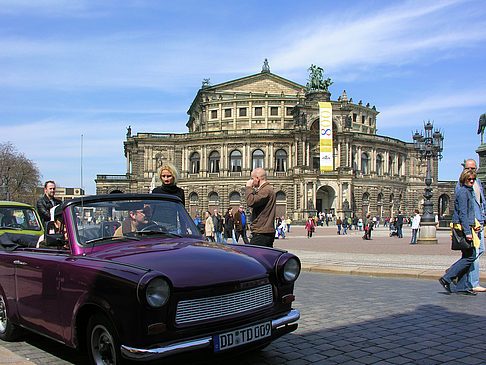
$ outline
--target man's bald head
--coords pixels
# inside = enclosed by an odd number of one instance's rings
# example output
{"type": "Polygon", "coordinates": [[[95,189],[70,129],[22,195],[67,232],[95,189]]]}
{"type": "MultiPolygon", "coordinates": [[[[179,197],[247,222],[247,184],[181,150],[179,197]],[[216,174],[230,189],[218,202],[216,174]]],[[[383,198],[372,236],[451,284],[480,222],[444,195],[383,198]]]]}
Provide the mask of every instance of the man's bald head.
{"type": "Polygon", "coordinates": [[[252,171],[251,176],[253,182],[253,186],[256,187],[258,187],[265,182],[266,182],[267,178],[267,176],[266,171],[262,168],[258,167],[260,168],[256,168],[252,171]]]}
{"type": "Polygon", "coordinates": [[[477,170],[477,165],[474,159],[467,159],[464,165],[464,169],[473,170],[477,170]]]}

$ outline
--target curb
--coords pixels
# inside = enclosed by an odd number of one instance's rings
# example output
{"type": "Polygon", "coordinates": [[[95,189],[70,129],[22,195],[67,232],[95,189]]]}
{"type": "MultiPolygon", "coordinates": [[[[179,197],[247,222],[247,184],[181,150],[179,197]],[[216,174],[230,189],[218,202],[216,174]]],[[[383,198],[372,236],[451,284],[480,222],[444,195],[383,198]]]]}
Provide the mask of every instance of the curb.
{"type": "Polygon", "coordinates": [[[25,358],[20,356],[1,346],[0,347],[0,363],[4,364],[17,365],[34,365],[34,363],[25,358]]]}

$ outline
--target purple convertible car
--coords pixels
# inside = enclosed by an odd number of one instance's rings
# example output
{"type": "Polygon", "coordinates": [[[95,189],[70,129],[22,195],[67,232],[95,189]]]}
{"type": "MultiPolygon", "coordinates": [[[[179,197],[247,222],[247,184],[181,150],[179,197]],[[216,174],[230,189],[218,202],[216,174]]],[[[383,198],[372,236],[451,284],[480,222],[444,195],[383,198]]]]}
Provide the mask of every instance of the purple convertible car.
{"type": "Polygon", "coordinates": [[[152,360],[187,352],[224,353],[262,348],[278,337],[295,330],[300,313],[292,308],[294,283],[300,272],[300,261],[296,256],[282,250],[246,245],[201,242],[200,233],[178,198],[161,194],[114,194],[78,198],[65,202],[55,209],[55,221],[48,223],[44,241],[32,248],[19,244],[0,245],[0,339],[13,341],[22,329],[32,330],[71,347],[87,352],[93,364],[118,364],[127,360],[152,360]]]}

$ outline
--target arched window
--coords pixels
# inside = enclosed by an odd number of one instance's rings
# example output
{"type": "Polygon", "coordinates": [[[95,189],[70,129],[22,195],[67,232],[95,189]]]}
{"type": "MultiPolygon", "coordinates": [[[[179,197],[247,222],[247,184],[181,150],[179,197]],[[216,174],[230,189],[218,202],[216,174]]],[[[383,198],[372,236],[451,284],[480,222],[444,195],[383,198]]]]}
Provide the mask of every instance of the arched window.
{"type": "Polygon", "coordinates": [[[190,172],[194,174],[199,173],[200,169],[200,156],[198,152],[195,152],[191,154],[190,159],[190,168],[191,166],[190,172]]]}
{"type": "Polygon", "coordinates": [[[197,193],[194,192],[189,195],[189,199],[191,203],[195,203],[199,202],[199,198],[197,193]]]}
{"type": "Polygon", "coordinates": [[[241,164],[242,156],[241,152],[237,150],[233,150],[230,155],[230,171],[233,172],[240,172],[242,171],[241,164]]]}
{"type": "Polygon", "coordinates": [[[285,172],[287,169],[287,153],[284,149],[280,149],[276,151],[275,156],[275,170],[278,172],[285,172]]]}
{"type": "Polygon", "coordinates": [[[383,159],[381,155],[379,154],[378,153],[376,160],[376,171],[379,176],[383,175],[383,159]]]}
{"type": "Polygon", "coordinates": [[[369,172],[369,159],[367,153],[363,153],[361,157],[361,173],[364,174],[368,174],[369,172]]]}
{"type": "Polygon", "coordinates": [[[258,149],[254,151],[253,150],[252,159],[252,169],[259,168],[263,168],[264,160],[264,154],[262,150],[258,149]]]}
{"type": "Polygon", "coordinates": [[[403,175],[403,158],[401,157],[399,157],[398,162],[398,174],[399,176],[403,175]]]}
{"type": "Polygon", "coordinates": [[[278,191],[276,194],[276,201],[284,201],[285,203],[286,199],[286,195],[285,192],[281,191],[278,191]]]}
{"type": "Polygon", "coordinates": [[[377,202],[378,204],[382,204],[383,200],[383,194],[381,193],[379,193],[377,197],[377,202]]]}
{"type": "Polygon", "coordinates": [[[214,192],[211,192],[209,195],[208,199],[210,203],[215,203],[219,201],[219,197],[218,193],[214,192]]]}
{"type": "Polygon", "coordinates": [[[363,204],[368,204],[369,202],[369,193],[364,193],[362,198],[363,202],[363,204]]]}
{"type": "Polygon", "coordinates": [[[393,176],[395,172],[395,161],[394,156],[390,155],[389,158],[389,170],[388,172],[390,176],[393,176]]]}
{"type": "Polygon", "coordinates": [[[241,195],[237,192],[235,191],[231,193],[229,198],[230,202],[231,203],[235,203],[239,204],[241,200],[241,195]]]}
{"type": "Polygon", "coordinates": [[[219,152],[215,151],[212,151],[209,156],[209,172],[212,173],[218,173],[220,169],[220,156],[219,152]]]}

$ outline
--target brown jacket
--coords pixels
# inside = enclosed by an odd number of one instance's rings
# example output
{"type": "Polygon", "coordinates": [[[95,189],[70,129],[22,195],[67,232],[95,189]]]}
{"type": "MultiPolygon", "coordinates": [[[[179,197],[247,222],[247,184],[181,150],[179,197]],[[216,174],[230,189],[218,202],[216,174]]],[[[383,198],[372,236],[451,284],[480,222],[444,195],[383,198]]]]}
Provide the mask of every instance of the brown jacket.
{"type": "Polygon", "coordinates": [[[276,212],[276,195],[272,187],[266,182],[257,189],[253,189],[252,187],[245,186],[245,193],[247,205],[253,208],[252,212],[250,228],[253,233],[274,233],[275,229],[274,224],[276,212]]]}
{"type": "Polygon", "coordinates": [[[241,215],[240,211],[238,210],[233,216],[234,228],[236,232],[240,232],[247,228],[248,226],[248,217],[245,213],[245,227],[243,227],[241,215]]]}

